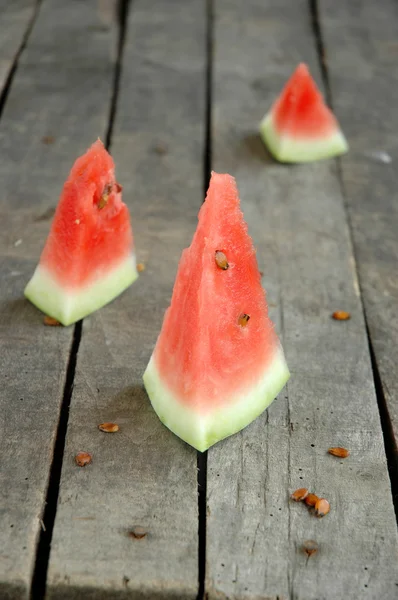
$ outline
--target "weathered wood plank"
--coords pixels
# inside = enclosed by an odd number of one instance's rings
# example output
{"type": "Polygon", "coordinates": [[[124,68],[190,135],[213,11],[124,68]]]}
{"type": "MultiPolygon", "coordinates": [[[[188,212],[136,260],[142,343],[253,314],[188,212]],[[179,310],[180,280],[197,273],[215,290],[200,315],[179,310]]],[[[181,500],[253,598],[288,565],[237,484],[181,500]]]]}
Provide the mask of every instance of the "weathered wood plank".
{"type": "Polygon", "coordinates": [[[60,0],[43,3],[28,44],[21,57],[0,123],[0,177],[2,192],[0,199],[0,253],[2,257],[0,295],[0,323],[2,388],[0,399],[0,594],[2,600],[27,598],[29,590],[46,491],[73,332],[73,328],[47,328],[43,326],[41,313],[23,299],[23,290],[37,262],[62,185],[74,159],[100,134],[105,134],[110,106],[114,69],[113,51],[116,27],[99,31],[100,20],[96,1],[66,3],[60,0]],[[41,141],[44,136],[54,136],[52,140],[41,141]]]}
{"type": "Polygon", "coordinates": [[[37,3],[36,0],[14,0],[12,3],[7,0],[0,1],[0,97],[10,73],[14,65],[26,34],[30,26],[35,13],[37,3]]]}
{"type": "Polygon", "coordinates": [[[85,320],[70,414],[59,502],[50,558],[48,593],[49,598],[132,598],[137,599],[176,598],[187,599],[196,598],[198,581],[197,530],[197,453],[172,434],[162,425],[153,411],[143,388],[142,377],[160,329],[164,311],[169,303],[178,260],[182,250],[190,242],[203,194],[202,160],[204,131],[205,31],[204,5],[193,0],[175,0],[166,4],[160,0],[136,0],[131,8],[123,57],[122,77],[111,149],[116,162],[118,179],[124,187],[124,199],[131,208],[138,258],[147,266],[138,281],[117,301],[85,320]],[[83,470],[74,466],[73,457],[80,449],[92,452],[93,464],[83,470]],[[112,420],[120,425],[119,433],[105,434],[97,430],[98,423],[112,420]],[[128,533],[136,524],[145,527],[149,534],[142,540],[133,539],[128,533]]]}
{"type": "Polygon", "coordinates": [[[397,542],[395,521],[365,329],[343,202],[334,161],[288,167],[273,162],[258,139],[257,123],[299,61],[305,60],[320,81],[307,2],[215,0],[214,52],[213,169],[235,174],[240,189],[243,209],[256,245],[272,312],[282,338],[292,378],[271,409],[243,432],[210,449],[208,457],[207,588],[208,599],[278,599],[394,598],[397,591],[397,542]],[[332,510],[322,521],[314,518],[303,505],[289,501],[289,493],[302,485],[329,499],[332,510]],[[342,462],[327,454],[327,448],[338,444],[350,448],[351,457],[342,462]],[[319,543],[319,552],[308,561],[301,544],[311,538],[319,543]],[[342,307],[353,314],[347,324],[331,320],[331,312],[342,307]]]}
{"type": "Polygon", "coordinates": [[[385,0],[377,5],[363,1],[333,6],[329,3],[321,3],[321,25],[326,45],[326,60],[331,84],[335,110],[349,139],[351,150],[341,165],[344,190],[352,224],[355,251],[368,326],[396,440],[398,445],[398,378],[396,366],[398,362],[398,280],[397,276],[398,258],[398,177],[396,166],[398,158],[398,141],[396,133],[398,125],[398,49],[396,25],[398,18],[398,4],[392,0],[385,0]]]}

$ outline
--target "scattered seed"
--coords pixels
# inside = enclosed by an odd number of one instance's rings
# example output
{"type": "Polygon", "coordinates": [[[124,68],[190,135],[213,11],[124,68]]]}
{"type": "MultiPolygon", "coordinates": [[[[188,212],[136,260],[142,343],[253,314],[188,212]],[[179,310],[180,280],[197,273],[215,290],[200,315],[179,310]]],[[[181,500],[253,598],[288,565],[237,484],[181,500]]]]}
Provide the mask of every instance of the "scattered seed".
{"type": "Polygon", "coordinates": [[[167,145],[163,143],[160,142],[156,144],[153,149],[154,149],[155,153],[156,153],[159,155],[164,155],[167,153],[168,149],[167,145]]]}
{"type": "Polygon", "coordinates": [[[310,493],[305,497],[304,501],[307,506],[311,507],[315,506],[317,502],[320,499],[315,494],[311,493],[310,493]]]}
{"type": "Polygon", "coordinates": [[[259,271],[261,277],[263,277],[264,273],[263,271],[259,271]]]}
{"type": "Polygon", "coordinates": [[[99,430],[103,431],[104,432],[113,433],[119,431],[119,427],[117,424],[108,422],[106,422],[99,425],[98,426],[99,430]]]}
{"type": "Polygon", "coordinates": [[[250,316],[247,314],[244,313],[239,316],[238,322],[241,327],[246,327],[249,320],[250,320],[250,316]]]}
{"type": "Polygon", "coordinates": [[[136,526],[129,532],[129,536],[135,539],[143,539],[147,534],[147,530],[144,528],[140,526],[136,526]]]}
{"type": "Polygon", "coordinates": [[[44,325],[49,326],[59,326],[61,325],[59,321],[54,318],[49,316],[45,316],[43,320],[44,325]]]}
{"type": "Polygon", "coordinates": [[[49,136],[43,136],[41,140],[43,144],[49,145],[54,143],[55,139],[53,136],[47,135],[49,136]]]}
{"type": "Polygon", "coordinates": [[[307,555],[309,557],[316,553],[318,550],[318,545],[316,541],[314,540],[306,540],[303,544],[302,549],[303,547],[303,550],[307,555]]]}
{"type": "Polygon", "coordinates": [[[115,183],[115,189],[116,193],[121,193],[123,189],[123,186],[116,182],[115,183]]]}
{"type": "Polygon", "coordinates": [[[75,222],[75,224],[79,225],[80,223],[80,219],[76,219],[75,222]]]}
{"type": "Polygon", "coordinates": [[[218,267],[223,270],[227,270],[229,267],[228,261],[226,255],[221,251],[217,250],[215,253],[215,261],[218,267]]]}
{"type": "Polygon", "coordinates": [[[332,318],[336,320],[347,320],[351,318],[351,316],[349,312],[344,311],[340,310],[341,311],[336,311],[332,314],[332,318]]]}
{"type": "Polygon", "coordinates": [[[350,454],[350,453],[347,449],[340,447],[332,447],[328,449],[328,453],[339,458],[347,458],[350,454]]]}
{"type": "Polygon", "coordinates": [[[145,264],[143,263],[138,263],[137,266],[137,271],[139,272],[143,272],[145,269],[145,264]]]}
{"type": "Polygon", "coordinates": [[[80,467],[84,467],[92,462],[92,455],[86,452],[79,452],[75,457],[75,461],[78,466],[80,467]]]}
{"type": "Polygon", "coordinates": [[[291,494],[291,499],[298,502],[299,501],[303,501],[308,495],[308,489],[306,488],[300,488],[291,494]]]}
{"type": "Polygon", "coordinates": [[[108,202],[109,196],[112,190],[113,184],[109,184],[105,185],[102,195],[97,205],[99,210],[103,209],[107,204],[108,202]]]}
{"type": "Polygon", "coordinates": [[[330,510],[330,503],[324,498],[319,498],[315,505],[315,513],[317,517],[322,517],[326,515],[330,510]]]}

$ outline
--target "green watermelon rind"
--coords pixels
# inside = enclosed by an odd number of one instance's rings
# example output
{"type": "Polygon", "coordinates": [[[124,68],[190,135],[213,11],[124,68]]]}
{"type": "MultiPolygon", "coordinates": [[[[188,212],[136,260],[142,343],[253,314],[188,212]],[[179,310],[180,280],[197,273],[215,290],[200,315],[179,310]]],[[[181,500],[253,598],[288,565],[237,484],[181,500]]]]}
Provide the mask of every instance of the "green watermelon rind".
{"type": "Polygon", "coordinates": [[[290,137],[286,134],[280,136],[275,130],[272,113],[268,113],[264,118],[260,124],[260,134],[263,141],[271,153],[279,162],[286,163],[303,163],[310,162],[338,156],[345,154],[349,149],[348,144],[342,132],[339,128],[333,133],[319,140],[309,139],[299,139],[290,137]]]}
{"type": "Polygon", "coordinates": [[[59,321],[62,325],[67,326],[72,324],[87,316],[112,301],[130,286],[138,278],[135,256],[131,254],[121,262],[118,266],[82,288],[73,290],[62,287],[49,271],[40,265],[36,269],[33,276],[27,285],[24,292],[25,297],[44,313],[59,321]]]}
{"type": "Polygon", "coordinates": [[[288,381],[290,373],[285,360],[282,348],[279,346],[271,363],[267,365],[264,375],[251,391],[246,392],[244,396],[237,399],[232,399],[222,407],[201,415],[191,407],[185,405],[177,399],[160,377],[154,356],[152,356],[143,377],[146,390],[153,408],[161,421],[167,427],[176,435],[199,451],[203,452],[219,441],[236,433],[254,421],[273,401],[288,381]]]}

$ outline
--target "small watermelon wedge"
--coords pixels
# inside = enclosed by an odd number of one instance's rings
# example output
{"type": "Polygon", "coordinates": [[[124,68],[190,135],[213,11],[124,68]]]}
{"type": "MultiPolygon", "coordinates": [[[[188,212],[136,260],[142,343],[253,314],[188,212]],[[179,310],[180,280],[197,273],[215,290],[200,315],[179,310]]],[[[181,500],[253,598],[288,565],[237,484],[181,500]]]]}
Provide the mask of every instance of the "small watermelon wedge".
{"type": "Polygon", "coordinates": [[[327,106],[306,65],[302,63],[297,68],[285,86],[280,95],[262,121],[260,125],[260,133],[264,142],[274,157],[280,162],[293,163],[303,163],[340,155],[348,151],[348,144],[333,113],[327,106]]]}
{"type": "Polygon", "coordinates": [[[162,422],[175,434],[200,451],[204,451],[220,440],[241,430],[263,412],[284,386],[290,375],[282,349],[268,314],[266,300],[257,263],[255,250],[242,214],[235,179],[229,175],[213,173],[206,199],[199,213],[199,222],[190,247],[184,250],[177,273],[170,307],[166,311],[161,331],[151,358],[144,375],[144,383],[153,407],[162,422]]]}
{"type": "Polygon", "coordinates": [[[75,322],[107,304],[133,283],[137,276],[132,230],[127,206],[122,202],[121,187],[115,180],[114,162],[99,139],[88,150],[84,155],[77,159],[64,186],[40,261],[24,292],[26,297],[43,312],[66,326],[75,322]]]}

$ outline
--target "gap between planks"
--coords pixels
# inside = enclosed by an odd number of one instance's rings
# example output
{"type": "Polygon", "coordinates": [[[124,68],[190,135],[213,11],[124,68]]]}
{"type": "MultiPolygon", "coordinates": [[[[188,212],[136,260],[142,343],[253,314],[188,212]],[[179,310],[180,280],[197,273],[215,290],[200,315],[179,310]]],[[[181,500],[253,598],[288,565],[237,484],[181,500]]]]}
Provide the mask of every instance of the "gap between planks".
{"type": "Polygon", "coordinates": [[[36,4],[31,18],[28,23],[26,30],[24,34],[20,45],[16,53],[15,57],[5,81],[4,86],[2,90],[0,90],[0,119],[2,114],[9,92],[15,74],[18,66],[19,59],[25,48],[36,20],[39,13],[40,7],[42,3],[42,0],[36,0],[36,4]]]}
{"type": "MultiPolygon", "coordinates": [[[[391,486],[391,490],[396,519],[398,524],[398,449],[386,400],[371,337],[364,301],[364,297],[358,265],[357,251],[354,243],[353,226],[344,185],[340,158],[336,158],[337,176],[344,204],[349,233],[349,240],[354,261],[354,269],[360,292],[360,300],[366,327],[366,331],[375,389],[382,430],[387,463],[391,486]]],[[[319,0],[309,0],[309,10],[318,58],[324,86],[326,99],[329,106],[333,111],[333,96],[326,57],[326,50],[319,11],[319,0]]]]}
{"type": "MultiPolygon", "coordinates": [[[[214,13],[213,8],[213,0],[206,0],[206,69],[205,92],[205,137],[203,167],[204,182],[203,187],[203,202],[205,199],[210,180],[212,165],[212,87],[213,71],[212,67],[213,63],[213,19],[214,13]]],[[[197,599],[202,600],[205,592],[206,568],[206,532],[207,510],[207,450],[203,453],[198,451],[197,455],[198,477],[198,594],[197,599]]]]}
{"type": "MultiPolygon", "coordinates": [[[[74,331],[67,369],[64,389],[56,437],[43,518],[44,525],[40,533],[30,596],[31,600],[42,600],[46,594],[47,575],[49,563],[52,537],[56,515],[58,502],[63,461],[68,424],[69,412],[73,391],[78,354],[83,331],[83,319],[74,325],[74,331]]],[[[131,0],[117,0],[116,11],[116,22],[118,29],[117,55],[114,70],[113,91],[110,106],[108,125],[105,135],[105,145],[109,152],[111,144],[113,127],[116,111],[122,65],[122,61],[126,29],[126,24],[131,0]]],[[[25,46],[38,12],[38,8],[42,0],[37,0],[37,8],[15,62],[12,73],[16,70],[18,59],[25,46]]],[[[12,80],[11,76],[9,86],[12,80]]]]}

